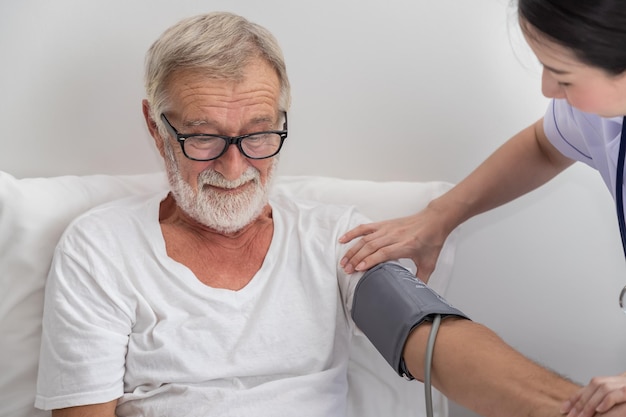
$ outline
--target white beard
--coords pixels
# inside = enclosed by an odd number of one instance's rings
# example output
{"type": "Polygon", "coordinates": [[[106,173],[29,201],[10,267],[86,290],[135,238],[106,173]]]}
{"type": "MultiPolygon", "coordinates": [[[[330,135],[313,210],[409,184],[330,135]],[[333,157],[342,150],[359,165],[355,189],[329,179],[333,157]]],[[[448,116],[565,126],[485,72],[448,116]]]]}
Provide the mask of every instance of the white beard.
{"type": "Polygon", "coordinates": [[[166,155],[165,161],[167,173],[172,193],[179,207],[194,220],[221,233],[235,233],[249,224],[259,216],[268,202],[269,189],[272,181],[277,159],[275,158],[268,172],[268,177],[265,184],[261,184],[259,171],[250,166],[237,180],[230,181],[214,170],[206,170],[200,173],[198,178],[197,191],[193,189],[182,177],[172,149],[169,143],[165,143],[166,155]],[[232,194],[219,191],[211,186],[226,189],[233,189],[249,182],[253,183],[232,194]]]}

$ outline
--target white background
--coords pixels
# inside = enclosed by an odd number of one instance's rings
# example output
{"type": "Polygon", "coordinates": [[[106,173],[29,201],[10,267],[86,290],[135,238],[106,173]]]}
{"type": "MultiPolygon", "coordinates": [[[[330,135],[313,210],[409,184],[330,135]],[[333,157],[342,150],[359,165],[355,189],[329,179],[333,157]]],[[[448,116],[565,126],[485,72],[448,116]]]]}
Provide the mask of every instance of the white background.
{"type": "MultiPolygon", "coordinates": [[[[183,0],[89,1],[77,0],[0,0],[0,169],[18,177],[100,173],[126,174],[156,171],[162,167],[141,117],[143,53],[164,29],[185,16],[213,10],[231,10],[267,27],[277,36],[284,50],[293,90],[293,105],[289,116],[290,132],[282,156],[280,172],[378,180],[459,181],[510,136],[543,115],[547,101],[540,95],[540,69],[521,39],[509,0],[344,0],[305,2],[282,0],[203,1],[183,0]]],[[[596,172],[578,164],[547,186],[513,203],[465,223],[454,279],[448,298],[476,320],[487,324],[524,354],[584,384],[592,376],[626,372],[626,317],[617,306],[617,294],[626,281],[625,267],[612,200],[596,172]]],[[[453,405],[451,416],[468,416],[472,414],[453,405]]]]}

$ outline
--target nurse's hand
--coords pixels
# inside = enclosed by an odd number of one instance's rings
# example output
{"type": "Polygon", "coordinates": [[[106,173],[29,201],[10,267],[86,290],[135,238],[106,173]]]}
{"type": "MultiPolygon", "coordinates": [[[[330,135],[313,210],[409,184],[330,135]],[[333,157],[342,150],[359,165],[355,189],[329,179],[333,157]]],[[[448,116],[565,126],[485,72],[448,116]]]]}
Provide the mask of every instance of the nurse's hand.
{"type": "Polygon", "coordinates": [[[603,377],[596,377],[591,379],[590,383],[562,405],[561,412],[569,417],[589,417],[610,411],[612,413],[614,409],[626,407],[626,373],[617,376],[603,377]],[[623,404],[620,406],[616,405],[623,404]]]}
{"type": "Polygon", "coordinates": [[[434,210],[427,208],[416,214],[406,217],[380,222],[361,225],[349,231],[339,239],[339,243],[347,243],[356,238],[361,237],[347,253],[341,261],[341,265],[347,273],[367,270],[379,263],[394,259],[407,258],[412,260],[417,266],[417,275],[422,281],[427,282],[435,267],[436,262],[449,231],[445,231],[440,225],[441,221],[438,217],[438,213],[434,210]]]}

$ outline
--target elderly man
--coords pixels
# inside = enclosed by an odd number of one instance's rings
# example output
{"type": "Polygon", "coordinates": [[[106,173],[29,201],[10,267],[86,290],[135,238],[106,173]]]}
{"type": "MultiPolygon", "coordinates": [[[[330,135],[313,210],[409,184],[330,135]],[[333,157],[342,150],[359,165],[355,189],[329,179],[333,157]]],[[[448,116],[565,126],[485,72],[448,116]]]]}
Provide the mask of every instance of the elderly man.
{"type": "MultiPolygon", "coordinates": [[[[53,416],[343,416],[346,411],[348,349],[353,333],[359,331],[350,313],[360,275],[347,276],[338,263],[346,248],[338,243],[339,235],[365,220],[352,210],[279,198],[268,200],[268,192],[286,134],[290,91],[281,49],[266,30],[230,13],[215,13],[186,19],[166,31],[148,51],[146,67],[147,98],[142,109],[150,132],[165,163],[171,188],[167,194],[127,199],[95,209],[73,222],[58,245],[47,285],[42,347],[36,407],[53,410],[53,416]]],[[[457,315],[443,320],[435,348],[433,382],[444,394],[486,415],[557,416],[559,403],[577,390],[577,386],[526,360],[487,329],[457,315]]],[[[423,360],[430,324],[418,325],[400,346],[404,370],[421,380],[424,376],[423,360]]]]}

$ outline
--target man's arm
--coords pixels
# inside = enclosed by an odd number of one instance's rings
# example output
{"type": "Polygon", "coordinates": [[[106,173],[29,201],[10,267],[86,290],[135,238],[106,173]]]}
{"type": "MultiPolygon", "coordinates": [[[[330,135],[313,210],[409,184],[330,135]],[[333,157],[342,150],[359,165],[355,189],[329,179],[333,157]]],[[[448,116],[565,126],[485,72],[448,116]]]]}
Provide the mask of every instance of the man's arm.
{"type": "MultiPolygon", "coordinates": [[[[433,385],[445,395],[456,402],[486,417],[557,417],[562,415],[559,410],[562,402],[580,389],[577,385],[542,367],[528,359],[508,345],[492,331],[484,326],[468,320],[450,317],[442,320],[436,339],[433,357],[431,378],[433,385]]],[[[424,381],[424,361],[428,336],[432,327],[430,323],[423,323],[412,331],[407,340],[403,353],[408,369],[415,378],[424,381]]]]}
{"type": "Polygon", "coordinates": [[[117,399],[106,403],[72,407],[54,410],[52,412],[52,417],[115,417],[115,411],[117,403],[117,399]]]}

